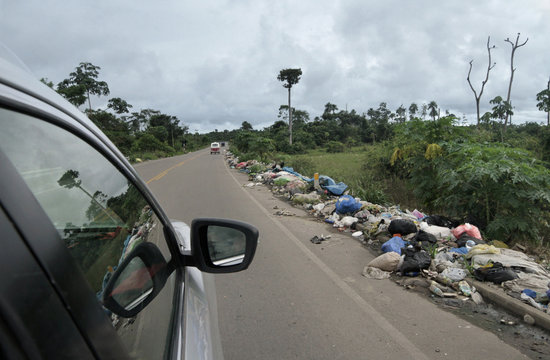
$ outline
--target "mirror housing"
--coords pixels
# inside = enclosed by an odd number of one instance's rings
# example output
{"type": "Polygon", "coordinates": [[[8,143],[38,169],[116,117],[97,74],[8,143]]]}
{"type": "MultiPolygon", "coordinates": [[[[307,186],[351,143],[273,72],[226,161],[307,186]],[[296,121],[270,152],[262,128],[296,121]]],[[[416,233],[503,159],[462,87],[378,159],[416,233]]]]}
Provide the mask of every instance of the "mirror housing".
{"type": "Polygon", "coordinates": [[[145,242],[137,245],[119,265],[109,280],[102,294],[103,302],[104,307],[117,315],[128,318],[136,315],[155,298],[165,284],[168,277],[171,272],[166,261],[157,246],[149,242],[145,242]]]}
{"type": "Polygon", "coordinates": [[[253,258],[257,247],[259,232],[255,227],[246,223],[234,220],[211,218],[197,218],[192,221],[191,226],[191,256],[185,256],[186,265],[196,267],[203,272],[212,273],[229,273],[241,271],[247,269],[253,258]]]}

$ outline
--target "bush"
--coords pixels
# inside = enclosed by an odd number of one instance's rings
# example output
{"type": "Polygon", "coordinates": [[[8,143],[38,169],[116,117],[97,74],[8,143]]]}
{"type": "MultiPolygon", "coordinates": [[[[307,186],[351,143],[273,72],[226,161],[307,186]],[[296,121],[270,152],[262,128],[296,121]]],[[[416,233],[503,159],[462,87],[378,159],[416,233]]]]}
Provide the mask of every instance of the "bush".
{"type": "Polygon", "coordinates": [[[345,150],[345,145],[342,143],[338,141],[329,141],[327,144],[327,152],[331,153],[335,153],[344,152],[345,150]]]}
{"type": "Polygon", "coordinates": [[[430,193],[423,199],[431,201],[434,205],[447,210],[448,215],[461,217],[467,215],[479,220],[479,225],[486,225],[485,230],[489,238],[507,241],[514,239],[528,239],[538,243],[539,234],[548,231],[548,225],[541,221],[550,212],[550,171],[540,162],[534,159],[530,153],[522,149],[510,148],[496,144],[490,145],[449,143],[445,145],[445,155],[433,160],[425,160],[431,163],[431,179],[413,174],[410,181],[416,186],[417,194],[430,193]]]}
{"type": "Polygon", "coordinates": [[[380,181],[376,180],[371,174],[364,174],[351,177],[348,181],[349,181],[348,185],[350,189],[350,194],[355,197],[358,197],[364,200],[377,204],[388,204],[388,198],[380,181]]]}
{"type": "Polygon", "coordinates": [[[306,149],[304,145],[301,143],[294,143],[290,145],[287,140],[284,144],[279,144],[278,148],[283,152],[287,154],[301,154],[305,153],[306,149]]]}

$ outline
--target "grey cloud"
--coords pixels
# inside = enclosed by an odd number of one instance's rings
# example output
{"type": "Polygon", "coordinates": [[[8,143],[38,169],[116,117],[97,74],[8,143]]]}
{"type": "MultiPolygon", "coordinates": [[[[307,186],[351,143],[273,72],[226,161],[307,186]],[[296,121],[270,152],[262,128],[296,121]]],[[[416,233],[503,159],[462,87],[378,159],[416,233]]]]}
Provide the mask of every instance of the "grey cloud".
{"type": "MultiPolygon", "coordinates": [[[[67,2],[58,0],[0,1],[2,41],[18,54],[38,78],[46,77],[55,82],[61,81],[83,60],[102,67],[100,75],[110,85],[112,96],[122,97],[134,106],[134,110],[153,108],[176,116],[192,129],[207,131],[226,128],[238,128],[245,119],[256,128],[269,125],[276,120],[279,106],[287,102],[287,92],[276,78],[280,68],[301,67],[304,72],[301,82],[292,89],[293,106],[309,111],[312,118],[321,114],[327,101],[362,113],[384,101],[394,111],[398,106],[435,100],[442,108],[475,120],[475,105],[473,95],[466,81],[469,61],[473,59],[472,82],[479,89],[487,64],[485,44],[488,34],[497,47],[493,52],[493,60],[497,62],[482,99],[482,112],[490,109],[489,100],[497,95],[505,96],[509,75],[510,46],[503,41],[506,37],[515,38],[517,32],[530,39],[526,46],[517,51],[515,62],[517,68],[512,95],[516,113],[515,121],[544,121],[544,114],[536,110],[535,94],[544,88],[550,74],[550,51],[548,47],[550,6],[543,2],[531,0],[520,3],[495,1],[484,2],[455,0],[436,3],[432,1],[300,1],[179,1],[143,2],[125,1],[67,2]]],[[[93,100],[98,105],[106,103],[107,99],[93,100]]]]}

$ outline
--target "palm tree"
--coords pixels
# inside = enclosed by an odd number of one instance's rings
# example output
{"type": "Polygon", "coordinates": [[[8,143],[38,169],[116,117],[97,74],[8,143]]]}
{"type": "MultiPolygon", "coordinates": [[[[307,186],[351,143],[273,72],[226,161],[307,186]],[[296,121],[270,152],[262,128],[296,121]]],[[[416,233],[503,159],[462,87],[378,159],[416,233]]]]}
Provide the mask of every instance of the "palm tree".
{"type": "Polygon", "coordinates": [[[418,110],[418,105],[415,103],[411,103],[411,105],[409,107],[410,120],[412,120],[415,116],[418,110]]]}
{"type": "Polygon", "coordinates": [[[431,116],[433,121],[435,121],[435,118],[438,114],[438,106],[436,102],[432,100],[428,105],[427,107],[429,111],[429,115],[431,116]]]}

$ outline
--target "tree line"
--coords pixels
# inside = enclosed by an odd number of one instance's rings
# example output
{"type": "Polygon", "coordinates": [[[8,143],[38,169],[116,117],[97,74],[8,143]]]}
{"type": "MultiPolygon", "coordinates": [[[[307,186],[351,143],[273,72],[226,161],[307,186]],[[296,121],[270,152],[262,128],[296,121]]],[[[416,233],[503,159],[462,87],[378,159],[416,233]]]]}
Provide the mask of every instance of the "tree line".
{"type": "Polygon", "coordinates": [[[149,159],[174,155],[179,152],[191,150],[206,146],[214,135],[189,134],[187,126],[175,116],[167,114],[155,109],[141,109],[137,111],[130,111],[134,107],[121,97],[109,98],[106,109],[92,108],[91,96],[109,96],[110,92],[108,84],[104,81],[99,80],[99,73],[100,67],[87,62],[81,62],[68,77],[55,85],[45,77],[40,80],[55,90],[70,102],[77,107],[86,106],[84,112],[110,139],[126,156],[132,160],[136,158],[149,159]]]}

